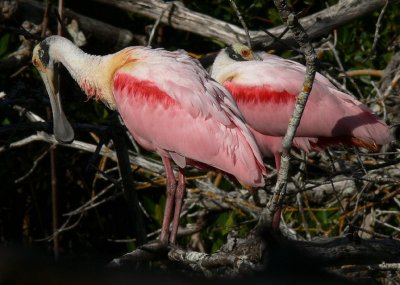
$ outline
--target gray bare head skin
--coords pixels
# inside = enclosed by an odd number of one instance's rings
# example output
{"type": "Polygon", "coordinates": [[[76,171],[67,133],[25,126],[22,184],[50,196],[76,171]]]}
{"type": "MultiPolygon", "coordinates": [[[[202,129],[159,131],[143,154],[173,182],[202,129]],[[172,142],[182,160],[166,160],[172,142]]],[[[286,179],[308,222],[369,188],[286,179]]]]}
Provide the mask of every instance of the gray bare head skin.
{"type": "Polygon", "coordinates": [[[49,37],[36,46],[33,51],[32,62],[39,72],[44,83],[49,96],[53,115],[53,130],[55,138],[60,142],[65,143],[71,143],[74,138],[74,132],[63,111],[59,94],[58,77],[58,73],[55,72],[56,68],[54,64],[54,59],[51,58],[50,51],[52,41],[57,39],[54,37],[49,37]]]}

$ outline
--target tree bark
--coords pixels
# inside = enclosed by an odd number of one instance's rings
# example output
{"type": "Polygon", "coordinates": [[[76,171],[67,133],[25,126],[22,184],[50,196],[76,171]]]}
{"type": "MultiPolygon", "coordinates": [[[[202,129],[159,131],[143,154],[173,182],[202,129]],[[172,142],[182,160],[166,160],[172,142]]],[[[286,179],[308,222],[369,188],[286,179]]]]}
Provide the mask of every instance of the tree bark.
{"type": "MultiPolygon", "coordinates": [[[[194,33],[206,37],[216,39],[224,43],[229,44],[236,42],[246,42],[246,37],[243,29],[235,25],[226,22],[191,10],[176,2],[175,1],[170,10],[165,13],[161,19],[162,23],[177,29],[194,33]]],[[[320,37],[328,33],[334,29],[380,8],[387,2],[384,0],[371,0],[367,1],[359,0],[347,0],[340,1],[335,5],[311,15],[300,19],[300,24],[306,29],[307,33],[311,39],[320,37]]],[[[92,0],[93,1],[117,7],[127,11],[132,12],[145,17],[156,20],[167,7],[168,3],[160,0],[92,0]]],[[[276,47],[277,45],[274,39],[263,31],[250,31],[250,35],[252,39],[252,44],[256,47],[276,47]]],[[[285,26],[281,25],[267,30],[274,35],[278,36],[285,30],[285,26]]],[[[291,33],[287,33],[282,39],[294,43],[291,33]]],[[[399,0],[389,0],[389,4],[394,4],[399,2],[399,0]]]]}
{"type": "MultiPolygon", "coordinates": [[[[145,44],[145,37],[132,34],[129,30],[119,28],[106,23],[77,13],[65,7],[64,12],[64,17],[68,19],[74,19],[79,22],[79,26],[85,34],[86,38],[90,39],[91,44],[96,44],[100,45],[105,49],[119,50],[127,46],[136,44],[143,45],[145,44]]],[[[39,23],[45,8],[45,4],[32,0],[19,0],[19,12],[25,20],[39,23]]]]}

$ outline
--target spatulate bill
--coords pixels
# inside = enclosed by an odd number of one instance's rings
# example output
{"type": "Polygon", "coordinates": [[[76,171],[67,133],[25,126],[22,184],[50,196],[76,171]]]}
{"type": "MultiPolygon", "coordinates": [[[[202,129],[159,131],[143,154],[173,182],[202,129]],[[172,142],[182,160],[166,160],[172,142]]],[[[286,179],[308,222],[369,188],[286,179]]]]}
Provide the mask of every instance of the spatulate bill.
{"type": "Polygon", "coordinates": [[[69,143],[73,141],[74,137],[74,131],[71,125],[67,119],[64,113],[61,102],[59,92],[57,79],[55,77],[55,72],[51,69],[47,69],[46,72],[39,72],[46,87],[47,92],[49,96],[52,110],[53,118],[53,130],[55,138],[59,141],[63,143],[69,143]]]}

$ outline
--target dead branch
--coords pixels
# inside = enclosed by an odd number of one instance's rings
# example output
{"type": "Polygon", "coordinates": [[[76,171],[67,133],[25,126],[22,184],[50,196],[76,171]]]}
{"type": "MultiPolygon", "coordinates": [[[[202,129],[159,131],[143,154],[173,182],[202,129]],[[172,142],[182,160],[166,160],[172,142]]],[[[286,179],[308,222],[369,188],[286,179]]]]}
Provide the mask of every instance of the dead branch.
{"type": "Polygon", "coordinates": [[[294,107],[290,122],[282,143],[283,148],[278,178],[273,192],[273,196],[269,202],[269,205],[265,208],[260,217],[259,224],[270,223],[271,213],[274,214],[277,210],[282,197],[285,195],[288,178],[288,174],[290,163],[290,151],[293,139],[300,122],[302,115],[312,88],[316,70],[316,54],[305,31],[297,19],[295,15],[287,6],[286,1],[276,0],[274,2],[282,19],[287,25],[294,35],[295,38],[305,56],[306,62],[306,72],[304,81],[301,92],[296,98],[296,103],[294,107]]]}
{"type": "Polygon", "coordinates": [[[239,209],[253,216],[259,215],[261,211],[261,208],[248,201],[239,195],[238,196],[238,191],[231,192],[227,192],[219,189],[213,185],[213,184],[203,180],[196,180],[195,183],[198,189],[190,190],[189,192],[191,200],[195,199],[199,199],[198,196],[199,195],[204,199],[199,203],[203,203],[204,207],[209,210],[214,209],[219,209],[217,210],[233,208],[239,209]]]}
{"type": "MultiPolygon", "coordinates": [[[[115,131],[122,128],[115,128],[113,135],[113,140],[118,160],[119,171],[122,182],[124,192],[124,196],[128,204],[128,208],[131,212],[131,221],[134,227],[134,230],[138,246],[146,243],[146,231],[144,223],[143,215],[139,205],[139,201],[137,193],[134,188],[135,188],[133,179],[127,146],[124,140],[125,138],[122,132],[115,131]]],[[[116,119],[116,124],[119,124],[118,119],[116,119]]]]}
{"type": "Polygon", "coordinates": [[[398,82],[394,80],[396,79],[396,74],[400,74],[399,69],[400,71],[400,51],[397,51],[392,57],[385,69],[380,83],[379,89],[381,94],[386,94],[387,98],[383,98],[385,103],[387,107],[388,117],[392,124],[396,124],[400,123],[400,118],[399,114],[400,114],[398,107],[400,104],[400,102],[398,94],[400,94],[400,84],[392,84],[398,82]]]}
{"type": "MultiPolygon", "coordinates": [[[[37,134],[33,135],[12,143],[6,146],[0,146],[0,153],[5,151],[8,149],[21,147],[36,141],[40,141],[80,150],[93,153],[96,151],[96,145],[76,140],[70,144],[61,144],[55,139],[53,135],[50,135],[44,132],[38,132],[37,134]]],[[[163,168],[159,162],[147,158],[134,156],[135,155],[130,154],[129,159],[131,163],[142,167],[150,170],[155,173],[162,174],[163,172],[163,168]]],[[[117,161],[116,153],[108,148],[103,146],[100,151],[100,155],[107,157],[115,161],[117,161]]]]}
{"type": "MultiPolygon", "coordinates": [[[[127,46],[136,44],[145,45],[145,36],[140,36],[132,34],[129,30],[119,28],[95,19],[77,13],[70,9],[64,8],[64,18],[71,19],[75,19],[86,36],[90,40],[92,44],[98,44],[107,49],[119,50],[127,46]]],[[[33,22],[40,22],[41,16],[45,9],[45,4],[38,1],[30,0],[19,0],[19,13],[21,13],[24,19],[33,22]]]]}
{"type": "Polygon", "coordinates": [[[297,241],[293,243],[299,250],[305,252],[306,254],[319,260],[320,264],[324,266],[339,266],[347,264],[378,264],[384,261],[388,263],[396,262],[397,264],[400,260],[400,241],[391,239],[356,239],[352,241],[345,237],[315,240],[311,242],[297,241]]]}
{"type": "MultiPolygon", "coordinates": [[[[174,2],[174,8],[162,17],[161,22],[174,28],[197,34],[202,36],[219,40],[227,44],[231,44],[235,42],[246,42],[246,35],[244,30],[237,26],[191,10],[183,6],[182,2],[174,2]]],[[[306,29],[308,34],[311,39],[317,38],[327,34],[334,29],[350,22],[359,17],[363,16],[384,6],[386,2],[385,0],[372,0],[368,1],[356,0],[346,0],[314,14],[300,19],[301,25],[306,29]]],[[[169,3],[159,0],[142,0],[138,1],[126,0],[91,0],[110,5],[156,20],[169,3]]],[[[249,31],[254,48],[263,48],[280,46],[275,41],[275,39],[262,31],[249,31]]],[[[285,26],[281,26],[268,29],[269,33],[278,36],[285,30],[285,26]]],[[[294,43],[293,37],[289,32],[282,37],[285,42],[294,43]]],[[[392,0],[388,2],[391,5],[399,2],[399,0],[392,0]]]]}
{"type": "Polygon", "coordinates": [[[344,265],[357,266],[371,266],[371,268],[379,267],[383,270],[397,269],[397,265],[381,266],[382,262],[389,264],[398,264],[400,259],[400,241],[388,239],[381,240],[375,239],[363,239],[357,238],[353,239],[345,237],[324,239],[309,241],[292,241],[274,234],[269,230],[260,235],[251,235],[251,238],[244,239],[228,236],[227,241],[221,248],[220,252],[209,254],[174,247],[160,248],[158,244],[148,244],[112,261],[109,266],[120,267],[136,265],[149,260],[157,260],[164,259],[167,255],[170,260],[175,261],[190,268],[194,271],[201,272],[209,277],[225,275],[230,277],[261,270],[264,266],[266,271],[270,272],[280,266],[282,271],[294,266],[310,270],[317,268],[339,267],[344,265]],[[281,256],[284,251],[284,257],[281,256]]]}
{"type": "Polygon", "coordinates": [[[207,276],[212,276],[208,269],[223,267],[230,267],[234,269],[235,273],[229,272],[230,277],[239,275],[241,273],[248,273],[253,272],[256,266],[248,260],[248,258],[246,255],[238,256],[221,252],[213,254],[208,254],[199,252],[191,251],[187,251],[182,249],[176,248],[169,251],[168,256],[170,260],[182,263],[190,266],[193,270],[203,272],[207,276]]]}
{"type": "Polygon", "coordinates": [[[383,71],[382,70],[368,69],[362,69],[358,70],[353,70],[347,71],[343,74],[339,74],[338,77],[341,78],[347,76],[347,77],[362,76],[371,76],[382,77],[383,73],[383,71]]]}

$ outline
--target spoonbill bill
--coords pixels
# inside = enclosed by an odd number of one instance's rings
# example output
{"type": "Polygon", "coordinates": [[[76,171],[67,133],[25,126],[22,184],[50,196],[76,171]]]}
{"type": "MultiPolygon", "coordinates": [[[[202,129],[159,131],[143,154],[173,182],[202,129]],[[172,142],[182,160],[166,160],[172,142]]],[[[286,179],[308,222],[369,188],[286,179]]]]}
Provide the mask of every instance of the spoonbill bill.
{"type": "MultiPolygon", "coordinates": [[[[252,131],[263,155],[267,157],[274,156],[277,169],[279,169],[282,149],[282,139],[286,132],[297,96],[302,88],[306,67],[299,63],[266,53],[253,53],[251,49],[244,45],[237,43],[220,51],[213,64],[211,71],[211,76],[229,90],[235,99],[239,108],[252,131]]],[[[388,126],[371,111],[368,107],[349,95],[340,91],[325,77],[321,73],[316,73],[311,93],[307,103],[293,142],[294,146],[307,152],[311,150],[317,150],[330,145],[350,145],[359,146],[374,151],[378,151],[378,145],[382,145],[390,142],[392,138],[388,126]]]]}
{"type": "Polygon", "coordinates": [[[163,49],[153,49],[145,47],[128,47],[116,53],[104,56],[96,56],[87,54],[77,47],[70,40],[57,36],[52,36],[45,39],[34,48],[32,61],[42,77],[49,95],[53,113],[54,135],[60,142],[71,142],[74,137],[73,129],[64,115],[54,75],[55,62],[63,64],[89,98],[100,100],[110,108],[118,111],[129,131],[141,146],[160,155],[166,171],[166,204],[160,238],[162,243],[175,243],[185,188],[185,180],[184,167],[189,164],[194,166],[215,168],[232,175],[245,185],[263,186],[265,170],[256,142],[251,132],[246,126],[234,100],[228,91],[208,75],[197,60],[193,59],[183,51],[170,52],[163,49]],[[172,160],[178,165],[178,183],[173,172],[172,160]],[[169,230],[172,215],[172,231],[169,230]]]}

